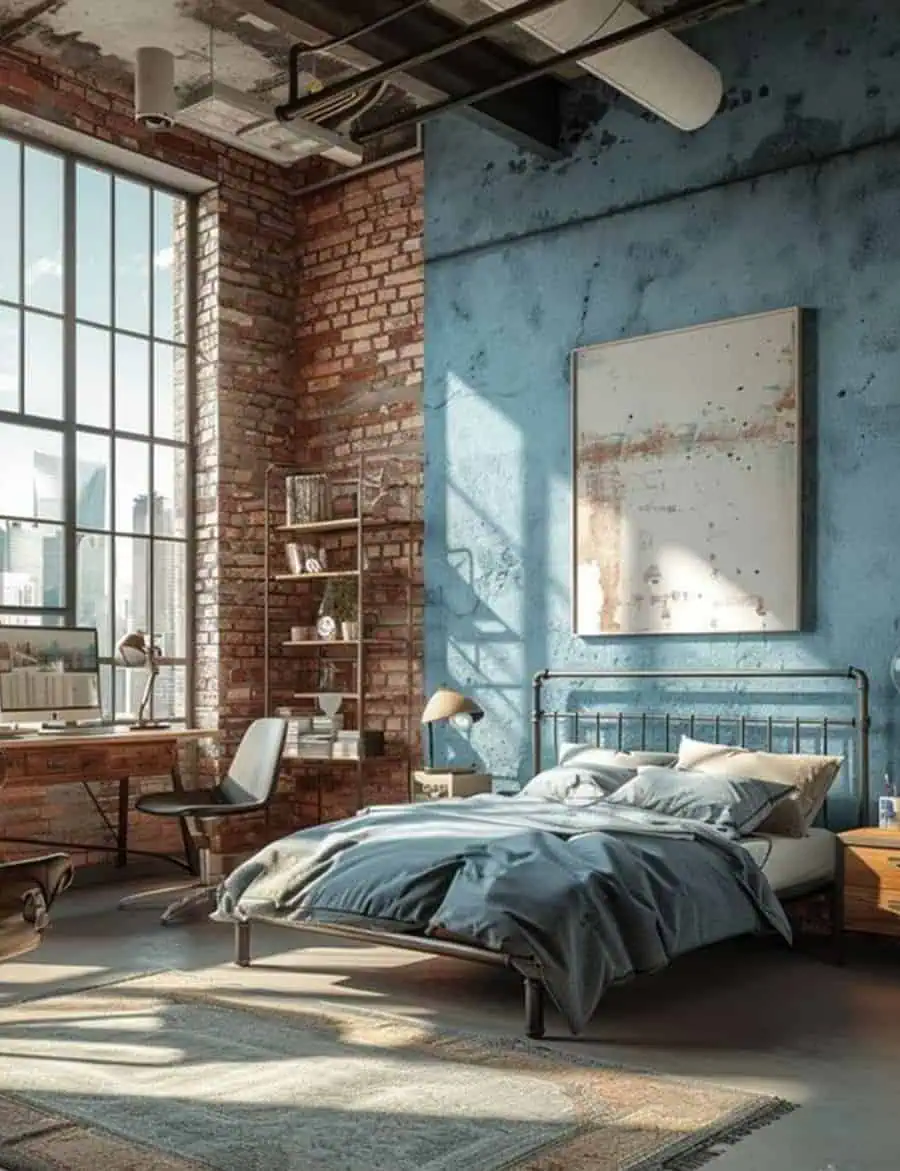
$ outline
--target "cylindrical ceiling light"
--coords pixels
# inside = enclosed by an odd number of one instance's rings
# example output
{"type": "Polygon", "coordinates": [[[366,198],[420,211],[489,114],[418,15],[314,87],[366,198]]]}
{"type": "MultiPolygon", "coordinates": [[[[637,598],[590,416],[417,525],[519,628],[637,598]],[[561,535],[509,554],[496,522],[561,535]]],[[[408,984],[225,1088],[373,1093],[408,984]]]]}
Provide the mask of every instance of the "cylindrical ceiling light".
{"type": "Polygon", "coordinates": [[[135,63],[134,108],[136,122],[153,130],[169,129],[174,125],[176,116],[176,99],[174,77],[174,55],[167,50],[157,47],[142,47],[137,49],[135,63]]]}

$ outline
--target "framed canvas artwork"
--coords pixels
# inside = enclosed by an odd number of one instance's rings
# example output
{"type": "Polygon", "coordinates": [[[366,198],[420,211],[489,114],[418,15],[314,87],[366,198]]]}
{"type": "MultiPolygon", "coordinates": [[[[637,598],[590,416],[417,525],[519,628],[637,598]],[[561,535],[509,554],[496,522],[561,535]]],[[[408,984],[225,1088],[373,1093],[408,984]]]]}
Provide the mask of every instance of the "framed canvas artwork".
{"type": "Polygon", "coordinates": [[[701,634],[792,631],[800,628],[801,535],[800,424],[800,310],[793,308],[580,348],[572,354],[573,474],[573,623],[577,635],[701,634]]]}

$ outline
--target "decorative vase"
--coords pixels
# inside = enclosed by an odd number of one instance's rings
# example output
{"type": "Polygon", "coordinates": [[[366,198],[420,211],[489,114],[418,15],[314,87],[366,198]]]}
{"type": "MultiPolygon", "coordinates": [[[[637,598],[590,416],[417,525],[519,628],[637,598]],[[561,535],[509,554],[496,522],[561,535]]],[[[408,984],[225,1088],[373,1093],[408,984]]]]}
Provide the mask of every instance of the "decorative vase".
{"type": "Polygon", "coordinates": [[[359,625],[357,621],[341,621],[341,634],[344,641],[352,642],[357,640],[359,636],[359,625]]]}

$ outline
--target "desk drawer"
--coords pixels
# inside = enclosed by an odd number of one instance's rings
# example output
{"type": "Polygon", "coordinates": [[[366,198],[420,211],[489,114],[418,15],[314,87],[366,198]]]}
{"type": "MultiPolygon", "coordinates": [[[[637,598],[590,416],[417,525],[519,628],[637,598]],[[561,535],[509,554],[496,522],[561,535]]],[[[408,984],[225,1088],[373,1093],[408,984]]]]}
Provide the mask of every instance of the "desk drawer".
{"type": "Polygon", "coordinates": [[[6,764],[6,779],[41,781],[46,784],[85,780],[98,781],[126,778],[133,776],[164,776],[172,767],[174,746],[162,744],[110,746],[90,745],[72,747],[47,745],[9,754],[6,764]]]}

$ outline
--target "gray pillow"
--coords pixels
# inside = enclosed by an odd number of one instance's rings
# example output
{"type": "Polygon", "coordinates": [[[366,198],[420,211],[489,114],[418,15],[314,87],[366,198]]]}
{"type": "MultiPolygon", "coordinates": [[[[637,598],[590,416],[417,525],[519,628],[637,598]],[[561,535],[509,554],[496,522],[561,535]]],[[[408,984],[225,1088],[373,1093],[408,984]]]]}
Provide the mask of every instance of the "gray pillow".
{"type": "Polygon", "coordinates": [[[636,769],[596,766],[586,767],[572,765],[552,767],[538,774],[524,785],[518,796],[571,803],[588,804],[604,799],[622,785],[636,777],[636,769]]]}
{"type": "Polygon", "coordinates": [[[562,742],[559,748],[558,761],[560,765],[574,764],[577,760],[578,766],[610,766],[635,769],[644,766],[674,766],[678,759],[678,753],[673,753],[637,750],[621,750],[597,747],[591,744],[576,742],[562,742]]]}
{"type": "Polygon", "coordinates": [[[608,801],[642,808],[661,814],[703,822],[731,835],[746,836],[763,822],[775,805],[789,796],[793,790],[791,786],[782,783],[708,773],[647,766],[639,770],[638,775],[609,796],[608,801]]]}

